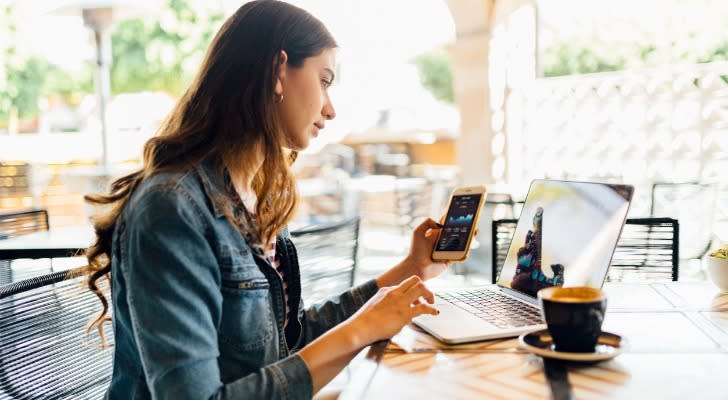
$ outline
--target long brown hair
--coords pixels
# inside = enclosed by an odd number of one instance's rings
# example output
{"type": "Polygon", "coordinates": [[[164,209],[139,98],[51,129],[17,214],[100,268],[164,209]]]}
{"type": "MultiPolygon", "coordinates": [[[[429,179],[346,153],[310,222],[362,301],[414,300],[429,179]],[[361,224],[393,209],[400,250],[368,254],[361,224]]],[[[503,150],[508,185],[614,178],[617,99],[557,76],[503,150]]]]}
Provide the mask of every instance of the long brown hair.
{"type": "MultiPolygon", "coordinates": [[[[99,297],[103,306],[102,312],[88,327],[98,329],[103,344],[103,324],[108,320],[108,301],[96,282],[101,278],[107,278],[110,284],[112,235],[121,212],[139,184],[156,172],[186,169],[199,164],[209,157],[218,157],[232,176],[253,176],[252,187],[260,200],[256,208],[256,227],[259,240],[270,241],[292,218],[297,202],[295,182],[289,167],[296,156],[296,152],[288,153],[282,148],[286,138],[277,117],[274,90],[283,51],[287,53],[287,65],[301,68],[306,58],[320,54],[323,50],[336,47],[336,42],[322,23],[304,10],[283,2],[272,0],[262,0],[246,3],[225,22],[211,43],[197,76],[160,127],[156,136],[147,141],[144,147],[142,168],[113,182],[109,194],[91,194],[84,197],[87,202],[104,207],[104,212],[94,217],[96,241],[87,251],[88,264],[85,269],[88,287],[99,297]],[[263,155],[262,165],[257,164],[263,155]]],[[[232,226],[239,226],[231,220],[232,226]]]]}

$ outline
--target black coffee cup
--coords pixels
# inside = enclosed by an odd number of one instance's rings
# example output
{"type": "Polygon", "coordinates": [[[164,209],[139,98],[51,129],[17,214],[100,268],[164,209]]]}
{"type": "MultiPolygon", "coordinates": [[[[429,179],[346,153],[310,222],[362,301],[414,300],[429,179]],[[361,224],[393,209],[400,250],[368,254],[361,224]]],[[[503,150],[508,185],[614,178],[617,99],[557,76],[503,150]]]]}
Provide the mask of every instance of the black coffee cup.
{"type": "Polygon", "coordinates": [[[540,290],[537,294],[541,308],[542,317],[546,323],[549,332],[553,340],[555,350],[565,352],[593,352],[601,332],[601,328],[606,310],[606,293],[600,289],[588,287],[551,287],[540,290]]]}

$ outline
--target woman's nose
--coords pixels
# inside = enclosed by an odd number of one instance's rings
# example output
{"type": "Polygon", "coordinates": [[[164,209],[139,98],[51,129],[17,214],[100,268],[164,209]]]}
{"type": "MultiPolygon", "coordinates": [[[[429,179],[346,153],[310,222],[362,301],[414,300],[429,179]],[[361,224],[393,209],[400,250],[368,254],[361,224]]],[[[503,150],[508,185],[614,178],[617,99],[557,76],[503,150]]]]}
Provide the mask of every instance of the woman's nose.
{"type": "Polygon", "coordinates": [[[322,114],[327,120],[331,120],[335,118],[336,116],[335,108],[334,107],[330,100],[327,97],[327,101],[322,110],[322,114]]]}

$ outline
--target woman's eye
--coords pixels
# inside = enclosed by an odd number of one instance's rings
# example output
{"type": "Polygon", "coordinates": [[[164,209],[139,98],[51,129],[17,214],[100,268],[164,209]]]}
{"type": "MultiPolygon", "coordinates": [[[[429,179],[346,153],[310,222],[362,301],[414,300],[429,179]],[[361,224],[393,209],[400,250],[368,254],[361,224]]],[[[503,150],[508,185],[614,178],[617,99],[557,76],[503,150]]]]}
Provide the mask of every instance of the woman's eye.
{"type": "Polygon", "coordinates": [[[330,87],[332,83],[331,81],[326,79],[322,79],[321,82],[323,87],[326,88],[330,87]]]}

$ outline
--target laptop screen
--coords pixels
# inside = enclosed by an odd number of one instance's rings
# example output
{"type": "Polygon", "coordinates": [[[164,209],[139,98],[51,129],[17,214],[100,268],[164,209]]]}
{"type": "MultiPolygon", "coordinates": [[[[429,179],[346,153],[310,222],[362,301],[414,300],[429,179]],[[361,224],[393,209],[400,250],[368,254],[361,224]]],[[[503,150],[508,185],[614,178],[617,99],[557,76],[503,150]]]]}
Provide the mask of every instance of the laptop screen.
{"type": "Polygon", "coordinates": [[[543,180],[534,180],[530,187],[506,258],[499,275],[498,284],[535,298],[537,290],[552,286],[581,286],[602,287],[611,259],[627,214],[633,191],[632,186],[596,183],[543,180]]]}

